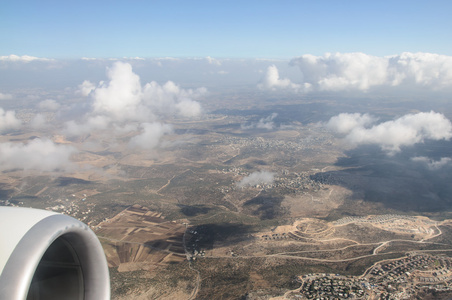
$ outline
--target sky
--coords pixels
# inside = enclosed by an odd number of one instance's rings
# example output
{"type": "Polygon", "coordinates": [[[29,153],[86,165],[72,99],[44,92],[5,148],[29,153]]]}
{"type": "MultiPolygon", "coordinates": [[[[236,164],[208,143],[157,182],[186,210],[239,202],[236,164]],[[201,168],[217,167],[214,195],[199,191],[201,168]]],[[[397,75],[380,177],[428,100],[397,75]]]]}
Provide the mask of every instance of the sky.
{"type": "Polygon", "coordinates": [[[379,56],[399,54],[406,51],[452,55],[451,20],[452,1],[285,1],[164,1],[6,1],[2,0],[0,12],[0,55],[24,55],[60,59],[127,57],[204,57],[209,56],[217,58],[269,58],[290,59],[304,54],[321,55],[328,52],[359,52],[379,56]]]}

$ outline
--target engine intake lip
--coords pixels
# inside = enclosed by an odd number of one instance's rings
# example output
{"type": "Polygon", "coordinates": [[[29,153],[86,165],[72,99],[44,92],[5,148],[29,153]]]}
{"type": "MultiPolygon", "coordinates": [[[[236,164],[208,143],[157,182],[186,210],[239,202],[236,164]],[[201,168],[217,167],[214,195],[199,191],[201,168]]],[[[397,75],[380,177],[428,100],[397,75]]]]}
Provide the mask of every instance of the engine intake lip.
{"type": "MultiPolygon", "coordinates": [[[[74,257],[75,264],[81,269],[81,282],[74,281],[74,284],[78,284],[83,290],[81,299],[93,300],[102,299],[110,299],[110,288],[108,266],[102,247],[94,232],[85,224],[69,216],[58,214],[50,214],[42,218],[29,228],[22,237],[15,247],[5,264],[0,277],[0,299],[22,300],[26,299],[37,268],[46,252],[53,243],[60,238],[74,257]]],[[[39,210],[32,210],[39,214],[39,210]]],[[[22,218],[26,218],[26,212],[22,218]]],[[[16,221],[21,222],[20,218],[16,221]]],[[[8,226],[14,226],[13,223],[8,226]]],[[[3,240],[2,243],[8,242],[3,240]]]]}

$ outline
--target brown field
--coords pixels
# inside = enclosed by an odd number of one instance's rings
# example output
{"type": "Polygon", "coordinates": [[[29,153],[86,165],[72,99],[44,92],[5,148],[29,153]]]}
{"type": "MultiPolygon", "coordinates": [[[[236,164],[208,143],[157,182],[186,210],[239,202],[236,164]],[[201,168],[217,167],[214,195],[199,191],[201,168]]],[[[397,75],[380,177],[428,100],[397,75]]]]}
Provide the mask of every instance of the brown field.
{"type": "Polygon", "coordinates": [[[333,211],[343,204],[343,199],[350,196],[351,192],[343,187],[337,186],[330,186],[327,188],[314,192],[292,196],[286,195],[281,205],[287,209],[292,217],[325,217],[333,211]]]}
{"type": "Polygon", "coordinates": [[[151,211],[144,207],[138,205],[134,205],[124,210],[112,218],[101,223],[95,227],[96,233],[101,240],[103,244],[109,266],[112,267],[118,267],[118,271],[149,270],[158,265],[163,265],[180,262],[186,259],[183,243],[183,237],[185,230],[185,226],[181,224],[171,221],[167,221],[158,213],[151,211]]]}

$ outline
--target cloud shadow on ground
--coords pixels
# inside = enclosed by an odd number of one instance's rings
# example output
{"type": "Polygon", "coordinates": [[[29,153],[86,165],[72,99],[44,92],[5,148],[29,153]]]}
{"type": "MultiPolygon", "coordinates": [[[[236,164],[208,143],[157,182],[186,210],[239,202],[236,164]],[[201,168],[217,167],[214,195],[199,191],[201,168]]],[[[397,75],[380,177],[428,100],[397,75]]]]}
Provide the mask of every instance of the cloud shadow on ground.
{"type": "Polygon", "coordinates": [[[433,161],[438,161],[444,157],[452,157],[452,143],[447,141],[429,141],[427,143],[405,148],[399,153],[393,156],[389,156],[379,148],[375,146],[361,146],[346,152],[346,157],[339,157],[335,165],[344,169],[343,170],[318,173],[310,178],[324,183],[343,186],[353,192],[352,199],[361,199],[367,202],[380,203],[386,208],[406,212],[440,212],[452,210],[452,162],[437,169],[429,169],[426,163],[413,160],[414,157],[427,157],[433,161]]]}
{"type": "Polygon", "coordinates": [[[262,220],[274,219],[281,216],[284,212],[281,204],[284,198],[281,196],[275,196],[263,193],[255,198],[249,200],[244,203],[244,207],[251,209],[251,213],[256,216],[258,216],[262,220]]]}

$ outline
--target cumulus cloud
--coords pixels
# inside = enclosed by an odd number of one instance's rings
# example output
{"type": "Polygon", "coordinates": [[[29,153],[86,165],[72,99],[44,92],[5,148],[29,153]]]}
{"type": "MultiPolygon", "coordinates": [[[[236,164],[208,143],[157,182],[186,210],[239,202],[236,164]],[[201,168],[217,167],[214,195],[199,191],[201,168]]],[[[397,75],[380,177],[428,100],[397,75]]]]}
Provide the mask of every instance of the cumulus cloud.
{"type": "Polygon", "coordinates": [[[419,156],[421,157],[413,157],[412,160],[423,164],[429,169],[432,170],[437,170],[442,168],[446,166],[452,166],[452,159],[448,157],[443,157],[439,159],[441,160],[433,160],[427,157],[419,156]]]}
{"type": "Polygon", "coordinates": [[[22,122],[18,118],[17,119],[14,111],[6,111],[1,108],[0,109],[0,133],[7,132],[8,130],[12,130],[17,129],[21,126],[22,122]]]}
{"type": "Polygon", "coordinates": [[[10,94],[8,94],[0,93],[0,100],[8,100],[12,99],[12,95],[10,94]]]}
{"type": "Polygon", "coordinates": [[[138,135],[132,138],[129,143],[129,147],[139,147],[145,149],[152,149],[158,146],[161,139],[164,135],[172,132],[172,127],[169,125],[156,122],[154,123],[143,123],[141,126],[143,131],[138,135]]]}
{"type": "MultiPolygon", "coordinates": [[[[258,84],[258,88],[265,90],[270,90],[275,91],[279,89],[287,89],[295,91],[299,91],[302,87],[301,85],[293,83],[288,78],[282,79],[279,76],[279,71],[275,65],[269,66],[265,75],[262,81],[258,84]]],[[[310,84],[308,83],[304,85],[305,90],[310,88],[310,84]]]]}
{"type": "Polygon", "coordinates": [[[103,83],[93,91],[94,95],[93,94],[94,101],[93,106],[94,112],[108,115],[119,120],[134,119],[143,112],[140,108],[141,97],[142,97],[140,78],[137,74],[133,73],[131,64],[118,62],[113,65],[113,67],[108,69],[107,76],[110,79],[108,83],[103,83]]]}
{"type": "Polygon", "coordinates": [[[273,121],[277,116],[279,114],[275,113],[272,113],[271,115],[265,118],[261,118],[257,123],[243,124],[241,124],[241,128],[244,130],[257,128],[271,130],[275,128],[275,125],[273,121]]]}
{"type": "Polygon", "coordinates": [[[271,184],[275,181],[274,180],[275,173],[267,171],[256,171],[245,177],[239,182],[237,184],[238,187],[251,186],[266,184],[271,184]]]}
{"type": "Polygon", "coordinates": [[[12,54],[11,55],[5,56],[0,56],[0,61],[22,62],[29,63],[27,62],[36,61],[53,61],[53,59],[43,58],[36,57],[27,55],[20,56],[12,54]]]}
{"type": "Polygon", "coordinates": [[[143,89],[143,104],[155,114],[153,115],[176,115],[188,117],[195,117],[201,115],[201,105],[191,98],[197,98],[206,94],[207,90],[205,88],[191,89],[182,89],[172,81],[169,81],[163,85],[161,85],[154,81],[146,84],[143,89]]]}
{"type": "Polygon", "coordinates": [[[433,89],[450,88],[452,83],[452,56],[427,53],[412,53],[406,52],[398,55],[383,57],[378,57],[361,53],[327,53],[322,56],[304,55],[291,60],[291,65],[298,66],[302,73],[302,79],[305,84],[310,84],[314,90],[325,91],[359,90],[366,91],[373,87],[406,85],[409,86],[414,85],[426,87],[433,89]]]}
{"type": "Polygon", "coordinates": [[[70,170],[73,166],[70,160],[71,155],[77,152],[75,148],[65,145],[60,145],[56,144],[50,140],[44,139],[35,139],[27,143],[4,143],[0,144],[0,169],[3,170],[13,169],[34,170],[45,171],[70,170]]]}
{"type": "Polygon", "coordinates": [[[87,96],[95,89],[95,85],[89,81],[88,80],[84,80],[83,83],[78,86],[79,90],[78,91],[81,95],[86,96],[87,96]]]}
{"type": "MultiPolygon", "coordinates": [[[[92,98],[91,111],[87,113],[82,121],[70,121],[66,123],[66,133],[70,135],[77,135],[86,134],[93,130],[113,129],[117,132],[128,132],[132,127],[124,124],[137,123],[147,123],[160,120],[167,116],[196,117],[202,113],[201,104],[194,99],[207,93],[206,88],[192,89],[183,89],[171,81],[161,85],[153,81],[142,86],[139,76],[133,72],[132,67],[129,63],[115,62],[107,71],[108,81],[102,81],[96,86],[88,81],[84,81],[79,87],[79,93],[92,98]]],[[[138,146],[144,143],[139,141],[138,146]]],[[[131,126],[136,129],[137,125],[131,126]]]]}
{"type": "Polygon", "coordinates": [[[207,89],[203,88],[194,90],[181,88],[171,81],[161,85],[154,81],[148,83],[142,88],[139,76],[133,72],[130,64],[120,62],[116,62],[108,71],[109,82],[101,84],[92,90],[91,85],[85,82],[84,87],[91,89],[93,94],[93,108],[95,113],[107,115],[116,120],[122,120],[143,121],[152,118],[158,118],[162,115],[174,114],[182,116],[198,116],[201,112],[201,108],[200,104],[192,99],[200,96],[206,93],[207,89]]]}
{"type": "Polygon", "coordinates": [[[200,103],[192,100],[188,98],[184,98],[186,99],[182,99],[178,104],[177,102],[175,106],[178,112],[178,114],[184,117],[195,117],[200,115],[201,113],[201,107],[200,103]]]}
{"type": "Polygon", "coordinates": [[[362,114],[356,113],[352,114],[346,113],[342,113],[338,115],[331,118],[326,125],[330,129],[335,131],[341,134],[346,134],[358,127],[366,127],[371,124],[375,122],[377,119],[367,114],[362,114]]]}
{"type": "Polygon", "coordinates": [[[359,114],[342,114],[332,118],[326,125],[341,134],[346,134],[345,139],[353,145],[372,144],[379,145],[382,149],[392,155],[400,151],[402,146],[411,146],[417,143],[422,143],[426,140],[449,140],[452,136],[452,123],[442,114],[431,111],[405,115],[397,119],[370,126],[367,129],[365,126],[370,124],[372,117],[359,114]]]}
{"type": "Polygon", "coordinates": [[[47,99],[45,100],[40,102],[38,105],[41,110],[50,111],[55,111],[59,109],[60,108],[60,104],[54,100],[52,99],[47,99]]]}

